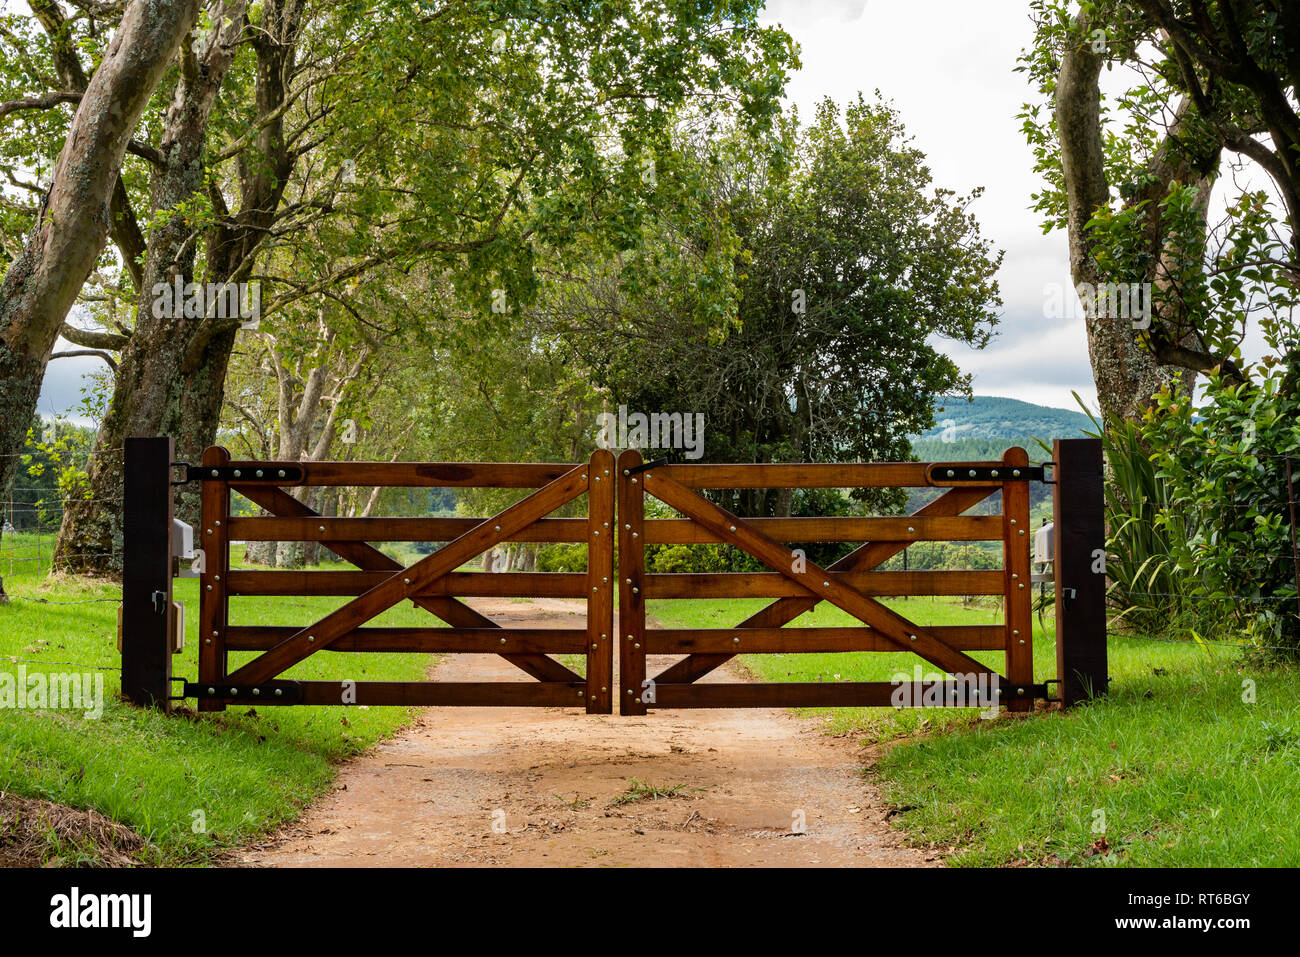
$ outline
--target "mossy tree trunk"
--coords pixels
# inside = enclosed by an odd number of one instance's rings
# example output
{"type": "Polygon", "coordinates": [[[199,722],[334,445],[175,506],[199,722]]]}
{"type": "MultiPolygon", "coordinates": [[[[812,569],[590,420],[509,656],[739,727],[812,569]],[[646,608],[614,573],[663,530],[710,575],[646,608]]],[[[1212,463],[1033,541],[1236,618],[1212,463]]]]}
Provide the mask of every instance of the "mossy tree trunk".
{"type": "Polygon", "coordinates": [[[47,364],[70,308],[92,270],[108,236],[121,164],[139,119],[179,46],[197,18],[198,0],[133,0],[125,9],[122,20],[97,70],[86,86],[54,170],[49,193],[23,251],[11,263],[0,289],[0,487],[8,487],[14,478],[47,364]]]}

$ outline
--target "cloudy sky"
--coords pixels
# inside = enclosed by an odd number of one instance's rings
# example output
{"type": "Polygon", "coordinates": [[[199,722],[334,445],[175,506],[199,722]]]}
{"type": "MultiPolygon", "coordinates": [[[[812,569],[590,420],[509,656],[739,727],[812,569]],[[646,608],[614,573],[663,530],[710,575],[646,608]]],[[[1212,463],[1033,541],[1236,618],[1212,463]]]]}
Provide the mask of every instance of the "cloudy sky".
{"type": "Polygon", "coordinates": [[[1032,30],[1024,0],[909,0],[769,0],[767,18],[784,26],[800,45],[803,69],[793,77],[787,92],[803,117],[810,117],[813,105],[827,94],[841,103],[861,91],[869,97],[875,89],[894,102],[917,147],[927,154],[935,184],[965,193],[981,185],[986,191],[972,208],[985,235],[1007,253],[998,278],[1004,304],[997,337],[983,351],[950,344],[945,348],[972,377],[976,394],[1007,396],[1050,406],[1077,409],[1071,390],[1095,408],[1095,394],[1082,319],[1044,319],[1047,288],[1071,288],[1064,231],[1044,236],[1028,199],[1039,185],[1016,115],[1032,93],[1023,74],[1013,72],[1019,51],[1030,43],[1032,30]]]}
{"type": "MultiPolygon", "coordinates": [[[[769,0],[764,19],[782,24],[800,45],[803,69],[793,77],[787,93],[804,118],[811,118],[814,103],[828,95],[840,102],[877,89],[895,103],[918,148],[927,153],[935,184],[964,193],[983,185],[986,193],[972,208],[985,234],[1007,254],[999,278],[1004,306],[997,338],[982,352],[955,345],[948,349],[963,369],[973,374],[976,394],[1005,396],[1075,410],[1072,389],[1096,407],[1082,319],[1044,319],[1044,303],[1048,287],[1070,288],[1064,233],[1043,236],[1028,197],[1037,187],[1031,156],[1015,117],[1030,91],[1023,75],[1013,72],[1018,51],[1028,44],[1032,34],[1024,0],[769,0]]],[[[68,409],[78,402],[81,378],[99,360],[67,359],[52,363],[41,397],[40,411],[48,415],[68,409]]]]}

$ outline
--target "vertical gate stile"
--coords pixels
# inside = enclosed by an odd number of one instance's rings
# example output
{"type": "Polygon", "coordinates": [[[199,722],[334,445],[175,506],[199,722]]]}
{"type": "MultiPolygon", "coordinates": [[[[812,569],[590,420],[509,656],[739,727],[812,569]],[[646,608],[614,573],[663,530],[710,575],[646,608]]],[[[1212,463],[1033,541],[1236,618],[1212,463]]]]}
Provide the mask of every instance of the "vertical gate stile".
{"type": "MultiPolygon", "coordinates": [[[[1006,678],[1013,687],[1033,684],[1032,623],[1032,602],[1029,523],[1030,519],[1030,497],[1028,481],[1022,477],[1002,482],[1002,492],[1004,589],[1005,601],[1006,678]]],[[[1004,465],[1011,469],[1028,466],[1028,457],[1024,448],[1014,447],[1005,452],[1002,459],[1004,465]]],[[[1016,699],[1007,703],[1008,710],[1019,712],[1032,710],[1033,702],[1028,699],[1016,699]]]]}
{"type": "Polygon", "coordinates": [[[615,492],[614,457],[608,450],[596,450],[589,460],[588,515],[587,642],[587,713],[612,714],[613,682],[612,660],[614,570],[613,556],[615,492]]]}
{"type": "Polygon", "coordinates": [[[629,449],[620,454],[617,464],[617,489],[619,544],[618,573],[619,588],[618,633],[620,674],[618,696],[621,715],[645,715],[647,711],[642,695],[646,672],[644,585],[644,489],[637,475],[628,473],[642,464],[641,454],[635,449],[629,449]]]}
{"type": "MultiPolygon", "coordinates": [[[[226,631],[228,623],[228,602],[227,585],[229,564],[228,555],[229,486],[225,480],[206,477],[201,484],[201,529],[199,547],[204,550],[203,570],[199,582],[200,605],[198,678],[201,685],[217,685],[227,676],[226,631]]],[[[222,467],[231,460],[227,449],[214,446],[203,451],[202,462],[203,467],[222,467]]],[[[219,700],[199,699],[198,710],[202,712],[224,711],[226,706],[219,700]]]]}

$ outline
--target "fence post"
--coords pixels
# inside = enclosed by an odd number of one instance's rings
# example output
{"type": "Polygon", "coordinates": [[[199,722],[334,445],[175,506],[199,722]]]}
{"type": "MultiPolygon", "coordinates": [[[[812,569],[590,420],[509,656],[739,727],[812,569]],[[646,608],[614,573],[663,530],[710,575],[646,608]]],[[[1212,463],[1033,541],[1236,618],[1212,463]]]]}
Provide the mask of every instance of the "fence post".
{"type": "Polygon", "coordinates": [[[1101,439],[1059,439],[1054,441],[1054,563],[1057,664],[1061,698],[1064,707],[1106,692],[1108,680],[1107,658],[1103,451],[1101,439]]]}
{"type": "Polygon", "coordinates": [[[169,709],[171,692],[172,544],[173,501],[170,475],[175,445],[170,437],[126,438],[124,452],[121,689],[124,696],[135,704],[169,709]]]}

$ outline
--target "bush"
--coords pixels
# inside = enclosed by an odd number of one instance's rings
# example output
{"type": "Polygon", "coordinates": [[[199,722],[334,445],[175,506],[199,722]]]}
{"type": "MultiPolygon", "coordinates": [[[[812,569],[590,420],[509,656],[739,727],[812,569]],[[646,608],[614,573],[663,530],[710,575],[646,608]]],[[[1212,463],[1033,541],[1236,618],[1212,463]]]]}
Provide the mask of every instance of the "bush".
{"type": "Polygon", "coordinates": [[[1178,580],[1176,590],[1197,603],[1199,617],[1226,621],[1269,657],[1295,657],[1300,651],[1300,617],[1296,613],[1296,592],[1286,470],[1288,456],[1296,456],[1294,467],[1300,472],[1300,397],[1282,387],[1282,378],[1269,367],[1257,370],[1244,384],[1234,385],[1211,375],[1204,403],[1199,405],[1168,391],[1157,396],[1157,404],[1141,425],[1141,435],[1151,449],[1157,477],[1164,484],[1168,507],[1155,521],[1168,532],[1169,563],[1178,580]]]}
{"type": "Polygon", "coordinates": [[[651,546],[647,549],[646,564],[650,573],[688,573],[727,572],[738,570],[732,567],[736,556],[727,553],[737,551],[734,547],[719,544],[693,545],[676,544],[670,545],[651,546]]]}
{"type": "MultiPolygon", "coordinates": [[[[1143,633],[1159,633],[1176,629],[1176,623],[1184,622],[1191,609],[1183,594],[1184,575],[1180,572],[1176,558],[1192,533],[1187,511],[1172,499],[1170,487],[1160,475],[1150,450],[1162,438],[1148,433],[1140,422],[1122,421],[1103,434],[1103,446],[1109,469],[1105,490],[1108,597],[1120,610],[1116,619],[1143,633]]],[[[1204,624],[1192,617],[1191,625],[1204,624]]]]}
{"type": "Polygon", "coordinates": [[[536,560],[536,570],[540,572],[587,572],[587,546],[582,543],[553,543],[541,546],[538,550],[536,560]]]}

